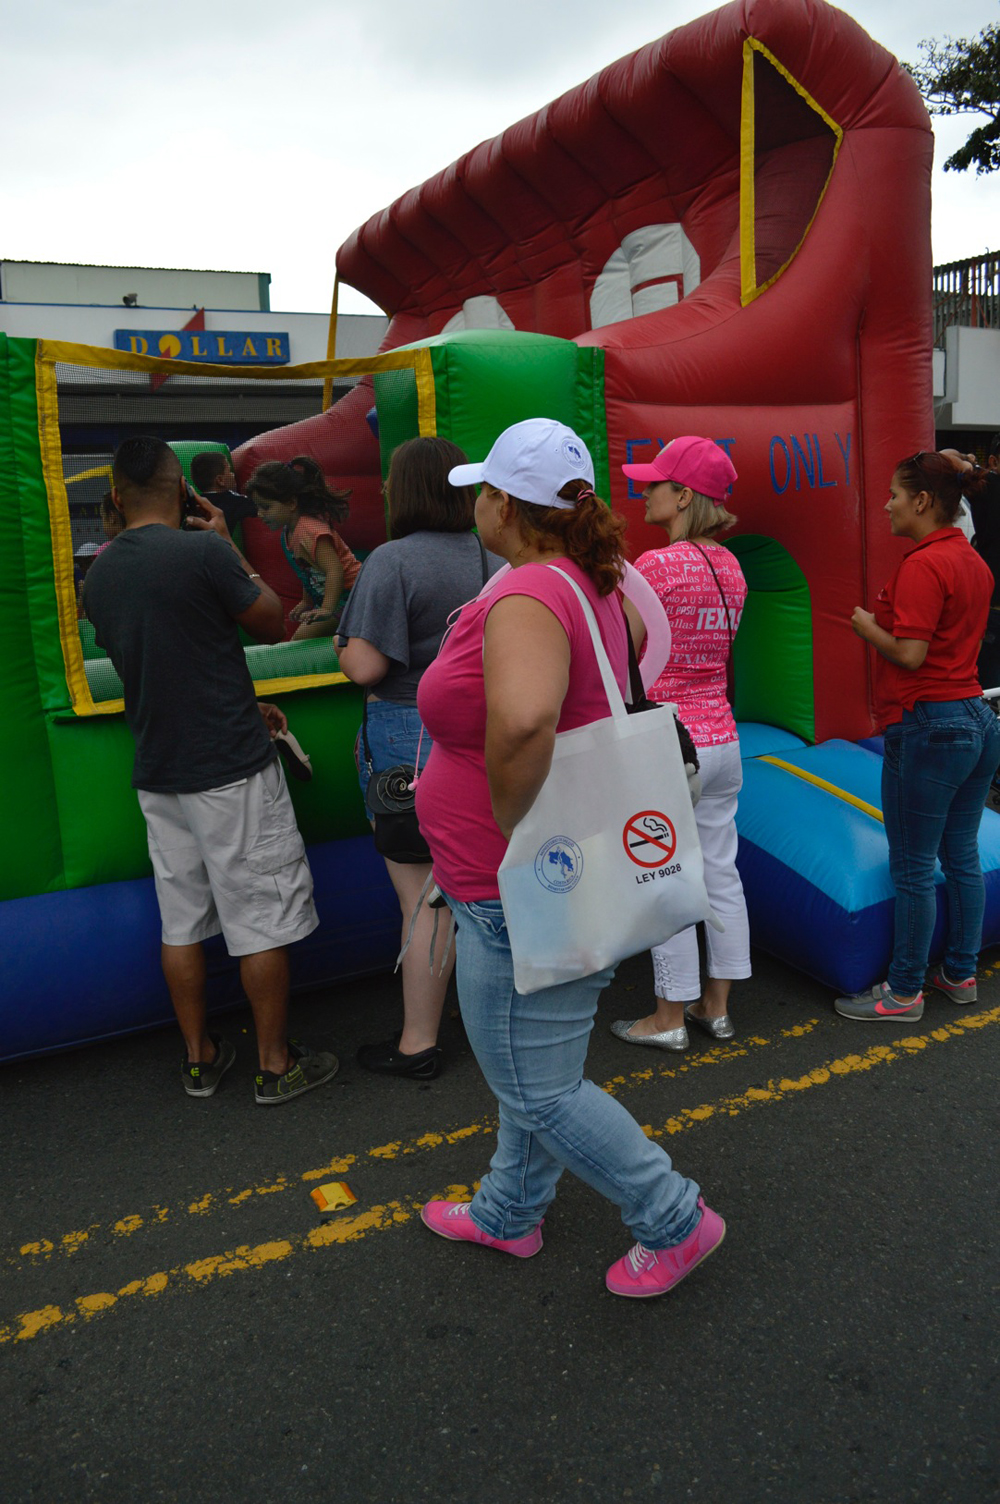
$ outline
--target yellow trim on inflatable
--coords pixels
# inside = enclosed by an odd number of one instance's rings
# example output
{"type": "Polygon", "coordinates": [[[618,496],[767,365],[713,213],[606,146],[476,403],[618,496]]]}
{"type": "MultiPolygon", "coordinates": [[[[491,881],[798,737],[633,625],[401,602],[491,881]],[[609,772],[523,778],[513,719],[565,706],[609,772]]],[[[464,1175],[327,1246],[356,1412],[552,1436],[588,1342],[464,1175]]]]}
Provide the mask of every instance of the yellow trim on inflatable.
{"type": "Polygon", "coordinates": [[[204,376],[246,380],[280,381],[324,378],[328,376],[358,376],[385,371],[412,369],[418,373],[424,362],[430,369],[430,354],[425,348],[394,350],[373,356],[319,361],[283,366],[234,366],[177,360],[66,342],[41,339],[37,341],[37,364],[66,364],[97,369],[142,371],[166,378],[173,376],[204,376]]]}
{"type": "Polygon", "coordinates": [[[337,671],[324,674],[280,677],[254,681],[255,692],[257,696],[290,692],[301,689],[324,687],[337,684],[348,684],[352,683],[343,672],[337,671]]]}
{"type": "MultiPolygon", "coordinates": [[[[61,364],[108,370],[144,371],[158,375],[191,375],[276,381],[363,375],[394,370],[413,370],[417,389],[419,430],[422,436],[436,434],[436,408],[432,359],[428,348],[393,351],[371,357],[305,363],[286,367],[232,367],[180,361],[60,341],[38,340],[36,350],[36,387],[41,458],[48,497],[61,648],[72,710],[79,716],[116,714],[124,711],[124,699],[94,702],[87,678],[77,622],[71,526],[59,431],[56,365],[61,364]]],[[[272,695],[351,682],[340,671],[323,674],[279,677],[253,681],[256,694],[272,695]]],[[[110,467],[97,467],[75,476],[70,481],[110,475],[110,467]]]]}
{"type": "Polygon", "coordinates": [[[430,350],[425,347],[408,353],[417,357],[414,366],[418,404],[418,427],[421,436],[436,436],[436,399],[432,359],[430,350]]]}
{"type": "MultiPolygon", "coordinates": [[[[332,362],[336,357],[336,346],[338,315],[339,287],[339,273],[335,272],[327,346],[327,359],[332,362]]],[[[332,402],[333,378],[328,376],[324,382],[322,408],[324,412],[328,410],[332,402]]]]}
{"type": "Polygon", "coordinates": [[[47,495],[60,640],[72,708],[78,715],[99,713],[92,699],[86,675],[77,619],[72,538],[60,440],[57,392],[54,365],[42,359],[40,341],[36,354],[36,393],[39,447],[47,495]]]}
{"type": "Polygon", "coordinates": [[[753,49],[751,38],[746,38],[743,45],[743,69],[741,94],[740,147],[740,208],[739,212],[740,232],[741,299],[744,306],[755,297],[755,185],[754,168],[755,146],[753,49]]]}
{"type": "Polygon", "coordinates": [[[741,96],[740,151],[740,225],[741,301],[744,306],[770,288],[792,263],[808,235],[829,186],[843,140],[843,130],[765,45],[754,37],[746,37],[743,46],[743,71],[741,96]],[[830,168],[812,215],[797,245],[785,263],[763,284],[757,286],[755,250],[755,141],[753,72],[755,51],[765,57],[806,103],[824,122],[834,135],[834,147],[830,168]]]}
{"type": "Polygon", "coordinates": [[[110,482],[112,478],[112,469],[110,465],[94,467],[80,472],[71,477],[64,477],[64,482],[67,487],[80,481],[101,477],[106,479],[110,482]]]}
{"type": "Polygon", "coordinates": [[[852,805],[884,825],[884,819],[882,812],[867,802],[822,778],[786,761],[772,755],[763,755],[756,760],[772,764],[852,805]]]}
{"type": "Polygon", "coordinates": [[[77,715],[81,716],[113,714],[124,714],[124,698],[114,700],[93,702],[90,708],[78,706],[74,704],[73,708],[77,715]]]}
{"type": "MultiPolygon", "coordinates": [[[[286,693],[298,690],[325,687],[332,685],[352,683],[344,673],[332,672],[328,674],[305,675],[298,677],[289,676],[266,679],[254,680],[254,692],[259,697],[286,693]]],[[[92,710],[77,710],[78,715],[124,713],[124,700],[120,698],[115,700],[92,702],[93,706],[92,710]]]]}

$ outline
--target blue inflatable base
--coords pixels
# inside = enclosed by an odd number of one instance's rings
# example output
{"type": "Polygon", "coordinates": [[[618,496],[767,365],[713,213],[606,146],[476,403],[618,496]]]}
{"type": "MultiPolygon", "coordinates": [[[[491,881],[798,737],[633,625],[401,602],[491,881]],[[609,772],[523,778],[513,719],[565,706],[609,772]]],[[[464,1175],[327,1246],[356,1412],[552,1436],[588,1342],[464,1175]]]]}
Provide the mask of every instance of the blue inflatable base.
{"type": "MultiPolygon", "coordinates": [[[[0,944],[4,982],[0,1005],[0,1061],[46,1053],[171,1023],[174,1015],[160,966],[160,922],[153,881],[149,878],[35,896],[0,904],[0,944]]],[[[290,949],[293,988],[301,990],[391,968],[400,947],[399,902],[369,836],[312,846],[309,852],[320,924],[313,934],[290,949]]],[[[207,943],[210,1009],[215,1013],[243,1001],[238,968],[219,936],[207,943]]]]}
{"type": "MultiPolygon", "coordinates": [[[[892,950],[894,902],[884,827],[870,809],[880,810],[881,740],[863,745],[834,740],[813,747],[778,727],[741,724],[744,782],[737,817],[739,837],[738,864],[747,897],[752,943],[841,992],[859,992],[885,976],[892,950]]],[[[160,927],[153,881],[149,878],[15,900],[0,905],[0,944],[4,984],[0,1002],[0,1062],[56,1051],[171,1023],[173,1014],[159,963],[160,927]]],[[[399,948],[400,916],[396,896],[369,836],[310,847],[320,928],[290,951],[294,988],[328,986],[391,967],[399,948]]],[[[986,891],[983,945],[1000,944],[1000,814],[985,810],[979,839],[986,891]]],[[[243,1001],[238,969],[220,938],[207,943],[210,1007],[216,1013],[243,1001]]],[[[939,869],[937,920],[930,950],[934,960],[943,950],[946,899],[939,869]]]]}
{"type": "MultiPolygon", "coordinates": [[[[744,781],[737,816],[739,839],[738,864],[746,895],[753,943],[842,993],[858,993],[885,977],[893,948],[895,895],[888,868],[888,847],[883,824],[870,810],[881,811],[881,756],[874,750],[844,741],[834,740],[814,746],[785,747],[743,759],[744,781]],[[796,768],[811,778],[797,777],[796,768]]],[[[983,946],[1000,942],[1000,816],[987,808],[980,826],[980,853],[986,889],[983,946]]],[[[945,943],[946,901],[943,872],[937,868],[937,915],[929,957],[939,960],[945,943]]]]}

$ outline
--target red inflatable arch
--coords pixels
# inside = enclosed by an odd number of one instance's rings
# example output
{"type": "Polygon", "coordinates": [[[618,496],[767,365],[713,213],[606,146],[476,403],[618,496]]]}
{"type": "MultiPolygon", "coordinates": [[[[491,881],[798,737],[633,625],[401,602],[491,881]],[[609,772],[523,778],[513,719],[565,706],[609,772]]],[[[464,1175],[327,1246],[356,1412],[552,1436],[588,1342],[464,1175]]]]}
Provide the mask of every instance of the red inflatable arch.
{"type": "MultiPolygon", "coordinates": [[[[654,541],[619,471],[619,460],[647,455],[678,432],[703,432],[727,447],[740,474],[733,503],[742,531],[776,539],[802,569],[811,599],[816,738],[865,736],[871,729],[866,651],[846,626],[851,612],[889,572],[898,553],[881,511],[894,461],[932,443],[929,205],[932,140],[927,113],[909,76],[852,19],[818,0],[738,0],[619,61],[414,189],[358,229],[337,253],[338,274],[392,314],[384,350],[460,327],[509,327],[561,336],[605,350],[605,402],[614,505],[627,513],[632,554],[654,541]]],[[[356,487],[355,541],[371,545],[381,534],[377,449],[365,421],[372,390],[362,386],[323,416],[250,442],[237,455],[241,476],[263,456],[311,451],[331,475],[356,487]]]]}

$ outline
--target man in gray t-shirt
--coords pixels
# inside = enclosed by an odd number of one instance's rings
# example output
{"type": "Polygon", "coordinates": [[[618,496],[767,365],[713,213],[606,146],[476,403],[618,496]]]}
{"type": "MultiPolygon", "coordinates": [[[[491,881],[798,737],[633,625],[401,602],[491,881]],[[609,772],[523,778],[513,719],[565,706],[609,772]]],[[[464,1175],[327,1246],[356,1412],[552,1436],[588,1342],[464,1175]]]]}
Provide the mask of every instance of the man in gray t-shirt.
{"type": "Polygon", "coordinates": [[[309,934],[318,924],[306,854],[271,736],[288,729],[279,707],[257,703],[237,627],[263,642],[279,642],[285,633],[282,604],[234,547],[222,512],[188,490],[177,456],[161,439],[140,437],[124,441],[114,456],[112,500],[124,516],[125,528],[93,563],[84,585],[83,606],[124,685],[125,716],[137,744],[132,782],[144,814],[162,924],[162,965],[186,1049],[181,1078],[189,1096],[210,1097],[236,1057],[233,1045],[207,1028],[203,940],[222,932],[231,955],[239,957],[241,979],[254,1014],[259,1057],[255,1096],[264,1105],[285,1101],[334,1075],[337,1058],[288,1042],[288,944],[309,934]]]}

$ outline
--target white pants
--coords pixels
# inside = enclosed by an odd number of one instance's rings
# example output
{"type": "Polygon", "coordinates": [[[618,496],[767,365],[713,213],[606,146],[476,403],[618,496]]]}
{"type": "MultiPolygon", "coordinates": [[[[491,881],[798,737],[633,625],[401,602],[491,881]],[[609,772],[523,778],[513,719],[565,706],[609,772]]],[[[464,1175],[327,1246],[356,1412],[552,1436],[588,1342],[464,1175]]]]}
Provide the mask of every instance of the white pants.
{"type": "MultiPolygon", "coordinates": [[[[743,783],[739,741],[718,746],[698,748],[702,793],[694,812],[703,853],[705,882],[711,905],[725,926],[724,933],[705,925],[708,973],[713,978],[736,980],[751,976],[748,915],[741,882],[735,863],[738,841],[735,820],[738,795],[743,783]]],[[[652,950],[655,996],[671,1001],[695,1001],[702,996],[696,927],[690,927],[652,950]]]]}

